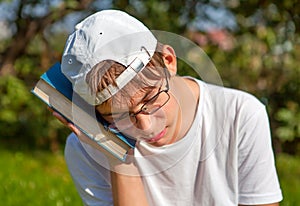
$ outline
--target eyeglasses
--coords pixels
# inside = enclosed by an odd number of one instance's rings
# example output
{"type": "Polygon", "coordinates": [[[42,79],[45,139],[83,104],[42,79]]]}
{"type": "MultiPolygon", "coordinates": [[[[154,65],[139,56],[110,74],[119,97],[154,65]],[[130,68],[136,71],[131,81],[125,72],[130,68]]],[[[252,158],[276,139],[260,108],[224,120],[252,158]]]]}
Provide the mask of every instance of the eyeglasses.
{"type": "Polygon", "coordinates": [[[111,129],[119,131],[123,131],[128,129],[138,122],[137,117],[137,115],[142,114],[147,115],[151,115],[153,114],[163,107],[169,101],[170,97],[168,93],[169,89],[169,85],[168,78],[166,74],[166,68],[164,68],[166,77],[166,88],[163,90],[158,91],[158,93],[145,102],[138,111],[133,113],[133,112],[124,113],[120,116],[118,118],[114,118],[114,122],[107,126],[111,129]]]}

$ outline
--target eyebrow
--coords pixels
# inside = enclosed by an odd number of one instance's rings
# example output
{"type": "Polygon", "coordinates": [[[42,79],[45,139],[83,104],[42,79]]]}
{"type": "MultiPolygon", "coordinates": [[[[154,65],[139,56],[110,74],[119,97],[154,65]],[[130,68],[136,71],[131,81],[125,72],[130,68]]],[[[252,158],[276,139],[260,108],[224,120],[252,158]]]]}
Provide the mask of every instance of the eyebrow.
{"type": "MultiPolygon", "coordinates": [[[[156,88],[159,89],[161,88],[154,87],[152,88],[151,89],[150,87],[149,92],[145,92],[144,95],[140,101],[141,102],[143,102],[152,92],[153,94],[153,90],[156,88]]],[[[121,114],[125,113],[127,112],[123,112],[109,113],[101,113],[99,112],[100,115],[108,117],[109,116],[121,114]]],[[[155,93],[154,97],[156,95],[155,93]]],[[[152,98],[151,96],[150,100],[152,98]]]]}

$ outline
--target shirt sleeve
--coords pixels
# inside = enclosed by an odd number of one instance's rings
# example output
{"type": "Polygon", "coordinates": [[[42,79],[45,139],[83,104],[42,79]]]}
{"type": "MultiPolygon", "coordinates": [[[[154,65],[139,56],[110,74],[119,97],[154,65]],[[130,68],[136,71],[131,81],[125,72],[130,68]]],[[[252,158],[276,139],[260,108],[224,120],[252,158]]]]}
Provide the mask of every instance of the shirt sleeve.
{"type": "Polygon", "coordinates": [[[272,147],[269,122],[265,107],[259,101],[250,101],[241,110],[242,117],[240,122],[238,131],[239,133],[239,139],[238,148],[239,152],[238,161],[238,176],[239,198],[239,204],[263,204],[279,202],[282,200],[282,195],[277,175],[272,147]]]}
{"type": "Polygon", "coordinates": [[[80,196],[84,205],[95,206],[101,205],[102,206],[112,206],[113,204],[112,194],[110,180],[110,172],[106,169],[93,160],[85,150],[76,135],[73,132],[68,138],[66,143],[65,152],[65,159],[70,173],[72,177],[73,181],[80,196]]]}

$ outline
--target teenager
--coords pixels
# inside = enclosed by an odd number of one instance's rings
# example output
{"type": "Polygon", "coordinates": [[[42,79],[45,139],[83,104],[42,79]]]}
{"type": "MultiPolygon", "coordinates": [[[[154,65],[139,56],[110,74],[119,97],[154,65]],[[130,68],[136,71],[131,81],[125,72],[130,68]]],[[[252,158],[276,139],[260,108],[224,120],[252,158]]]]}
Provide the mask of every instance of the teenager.
{"type": "Polygon", "coordinates": [[[165,206],[218,205],[277,205],[282,200],[282,196],[275,168],[268,118],[264,105],[251,95],[242,91],[212,85],[191,77],[182,77],[177,75],[177,61],[174,49],[170,46],[159,43],[150,30],[135,18],[121,11],[113,10],[104,10],[90,16],[78,24],[75,31],[68,37],[62,59],[62,72],[72,81],[74,90],[89,103],[95,106],[95,111],[105,120],[109,127],[136,141],[135,147],[129,154],[130,162],[122,163],[106,156],[88,143],[88,139],[74,125],[69,123],[58,114],[52,113],[73,131],[66,142],[65,155],[67,164],[77,189],[85,205],[161,205],[165,206]]]}

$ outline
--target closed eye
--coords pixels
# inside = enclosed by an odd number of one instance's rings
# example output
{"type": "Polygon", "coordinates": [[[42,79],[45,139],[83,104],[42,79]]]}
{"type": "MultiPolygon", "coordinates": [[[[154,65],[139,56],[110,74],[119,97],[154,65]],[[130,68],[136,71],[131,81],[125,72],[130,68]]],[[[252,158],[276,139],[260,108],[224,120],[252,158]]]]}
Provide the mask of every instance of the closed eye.
{"type": "Polygon", "coordinates": [[[152,100],[152,99],[157,93],[160,89],[161,88],[154,88],[149,91],[151,92],[147,92],[143,99],[142,99],[141,103],[144,103],[150,100],[152,100]]]}

